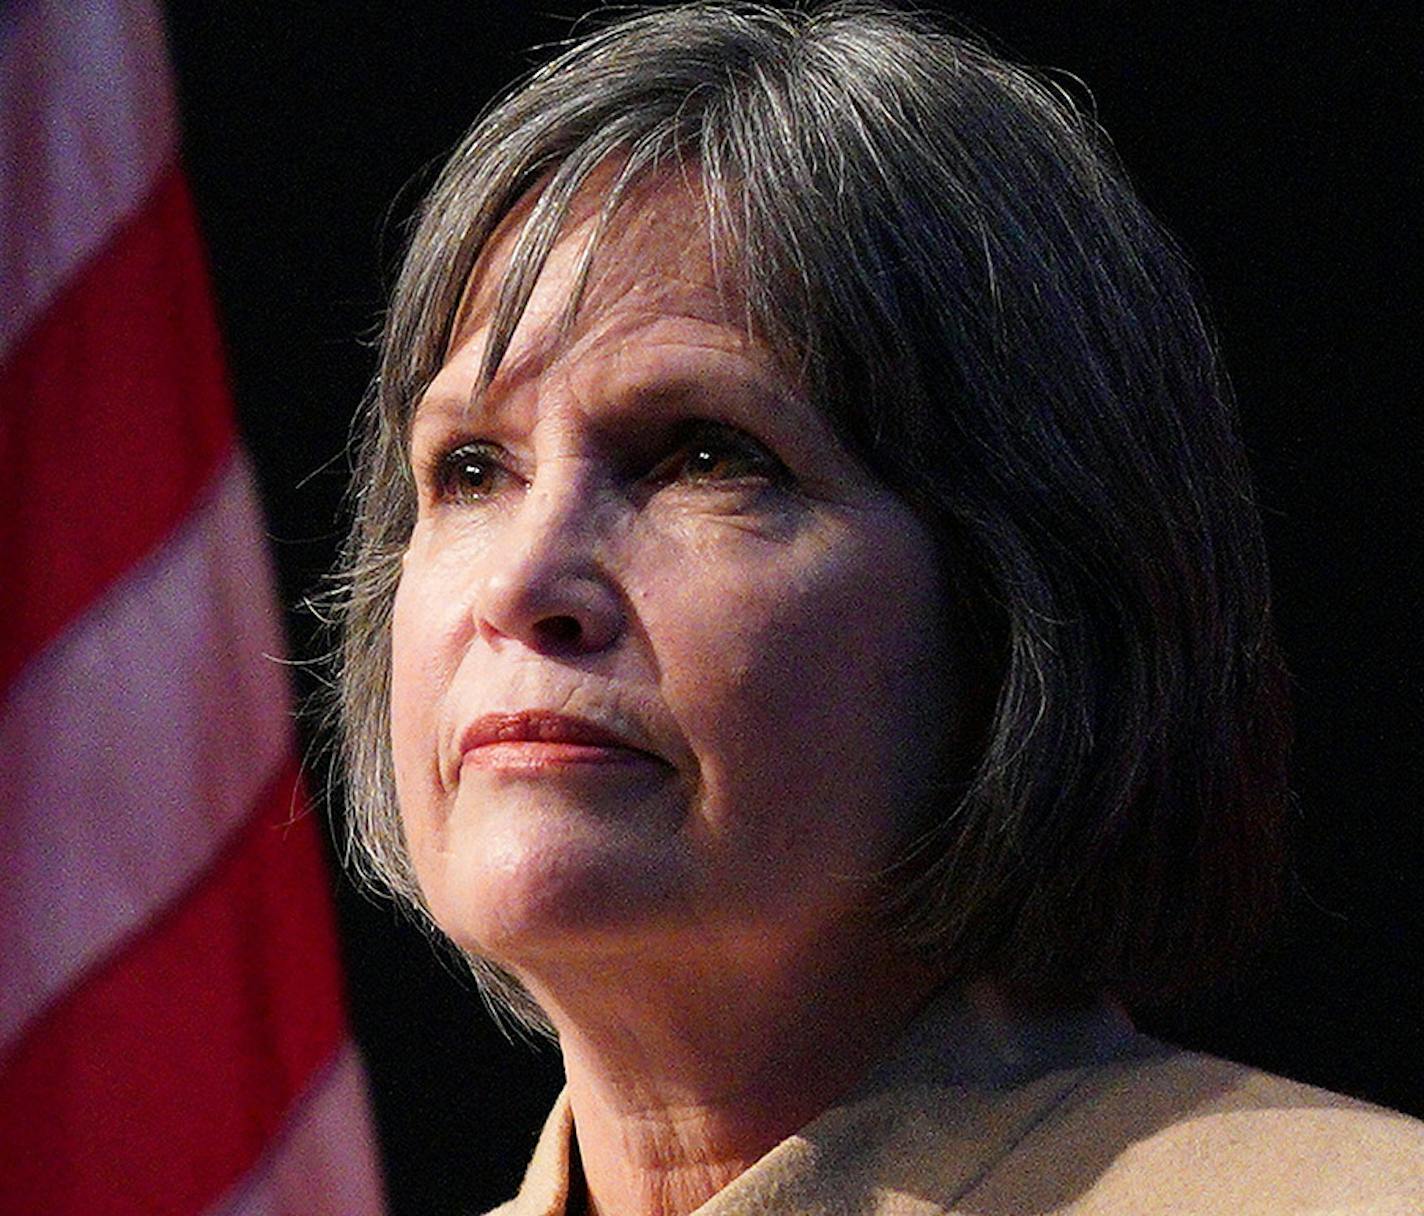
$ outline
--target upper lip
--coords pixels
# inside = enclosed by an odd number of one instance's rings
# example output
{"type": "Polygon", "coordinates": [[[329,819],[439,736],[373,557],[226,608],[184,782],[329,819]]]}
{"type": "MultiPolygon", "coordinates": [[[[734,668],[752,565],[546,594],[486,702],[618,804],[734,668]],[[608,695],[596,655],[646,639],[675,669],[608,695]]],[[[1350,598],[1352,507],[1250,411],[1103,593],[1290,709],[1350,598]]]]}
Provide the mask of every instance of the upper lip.
{"type": "Polygon", "coordinates": [[[458,740],[459,757],[488,744],[518,742],[544,742],[620,748],[644,753],[655,759],[661,759],[642,740],[620,730],[586,719],[549,710],[530,709],[488,713],[478,718],[462,731],[458,740]]]}

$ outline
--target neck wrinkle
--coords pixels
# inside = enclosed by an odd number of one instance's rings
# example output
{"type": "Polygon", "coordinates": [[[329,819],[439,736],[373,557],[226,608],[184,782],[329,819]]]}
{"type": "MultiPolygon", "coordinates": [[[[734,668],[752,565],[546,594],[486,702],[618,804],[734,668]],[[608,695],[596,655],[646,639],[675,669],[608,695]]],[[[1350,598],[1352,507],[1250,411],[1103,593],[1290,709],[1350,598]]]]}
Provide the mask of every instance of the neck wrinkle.
{"type": "Polygon", "coordinates": [[[647,1036],[620,1032],[607,1037],[551,1009],[560,1033],[590,1210],[624,1216],[686,1216],[861,1081],[933,995],[937,979],[917,966],[886,966],[883,960],[857,977],[768,993],[731,990],[716,998],[703,994],[685,1021],[663,1021],[647,1036]]]}

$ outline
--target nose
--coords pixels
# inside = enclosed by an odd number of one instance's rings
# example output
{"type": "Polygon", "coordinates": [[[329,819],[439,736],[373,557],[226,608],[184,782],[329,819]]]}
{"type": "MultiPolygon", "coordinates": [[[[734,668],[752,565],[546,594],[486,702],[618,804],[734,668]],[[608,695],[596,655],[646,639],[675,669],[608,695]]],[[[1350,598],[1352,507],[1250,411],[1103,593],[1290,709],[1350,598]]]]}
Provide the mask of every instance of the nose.
{"type": "Polygon", "coordinates": [[[488,568],[474,601],[477,632],[488,640],[512,639],[539,653],[562,655],[593,654],[610,648],[624,632],[626,621],[623,594],[603,557],[603,534],[609,512],[592,489],[573,472],[557,470],[531,484],[522,501],[500,528],[498,536],[486,556],[488,568]]]}

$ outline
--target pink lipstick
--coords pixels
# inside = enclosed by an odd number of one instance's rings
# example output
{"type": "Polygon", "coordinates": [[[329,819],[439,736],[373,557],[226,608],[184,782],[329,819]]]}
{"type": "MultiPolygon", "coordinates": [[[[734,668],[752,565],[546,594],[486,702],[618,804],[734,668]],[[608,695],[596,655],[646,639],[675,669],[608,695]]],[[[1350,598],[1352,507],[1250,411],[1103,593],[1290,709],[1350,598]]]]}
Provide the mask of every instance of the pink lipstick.
{"type": "Polygon", "coordinates": [[[486,714],[473,722],[459,737],[460,764],[492,769],[533,771],[591,766],[666,764],[660,757],[616,732],[587,720],[545,710],[486,714]]]}

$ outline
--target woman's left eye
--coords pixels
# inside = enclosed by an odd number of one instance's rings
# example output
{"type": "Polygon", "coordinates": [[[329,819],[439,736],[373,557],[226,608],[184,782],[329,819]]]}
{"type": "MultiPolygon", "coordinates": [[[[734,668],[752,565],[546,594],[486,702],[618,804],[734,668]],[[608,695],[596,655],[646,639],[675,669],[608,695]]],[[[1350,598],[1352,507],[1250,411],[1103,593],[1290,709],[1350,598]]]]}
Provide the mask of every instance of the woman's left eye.
{"type": "Polygon", "coordinates": [[[721,424],[699,424],[659,470],[660,480],[699,484],[754,481],[778,482],[786,479],[787,473],[781,462],[759,442],[743,432],[721,424]]]}

